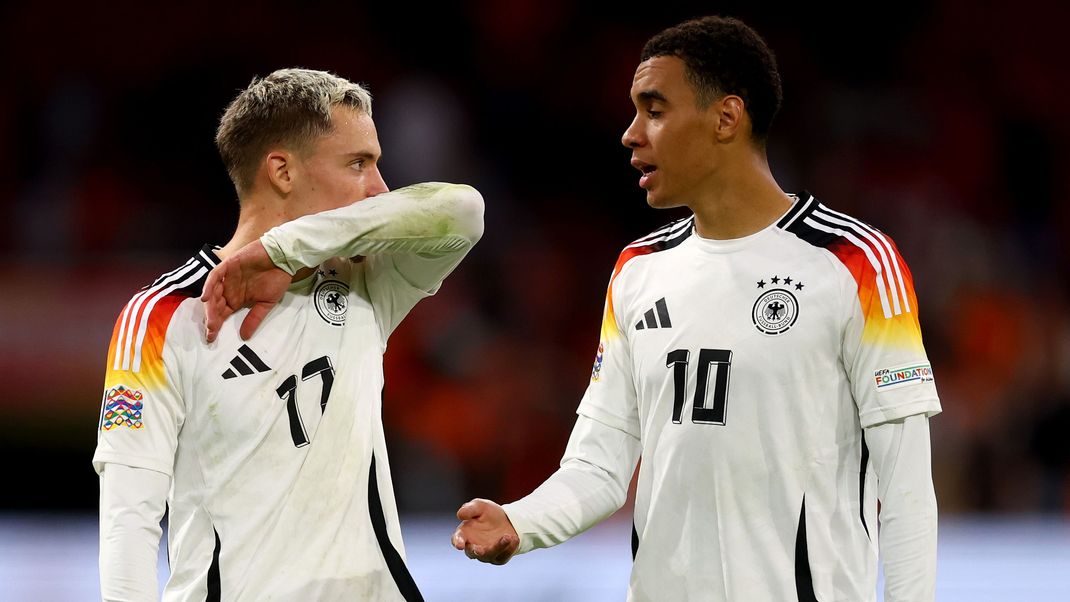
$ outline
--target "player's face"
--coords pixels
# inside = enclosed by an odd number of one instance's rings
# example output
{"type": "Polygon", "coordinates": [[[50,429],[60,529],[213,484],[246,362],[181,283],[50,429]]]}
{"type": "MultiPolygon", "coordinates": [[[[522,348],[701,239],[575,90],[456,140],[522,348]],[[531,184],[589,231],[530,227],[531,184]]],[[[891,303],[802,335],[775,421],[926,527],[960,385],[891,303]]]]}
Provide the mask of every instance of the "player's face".
{"type": "Polygon", "coordinates": [[[301,176],[295,181],[293,210],[297,213],[294,217],[342,207],[375,195],[389,191],[377,166],[381,151],[374,124],[370,116],[347,107],[339,106],[332,110],[333,131],[321,137],[299,159],[301,176]]]}
{"type": "Polygon", "coordinates": [[[647,203],[653,207],[666,208],[687,205],[697,200],[703,190],[714,184],[718,165],[715,131],[717,120],[716,101],[705,108],[699,108],[694,90],[687,80],[684,61],[676,57],[662,56],[649,59],[640,64],[635,74],[630,94],[637,114],[622,137],[622,143],[632,150],[632,165],[642,173],[638,183],[647,193],[647,203]]]}

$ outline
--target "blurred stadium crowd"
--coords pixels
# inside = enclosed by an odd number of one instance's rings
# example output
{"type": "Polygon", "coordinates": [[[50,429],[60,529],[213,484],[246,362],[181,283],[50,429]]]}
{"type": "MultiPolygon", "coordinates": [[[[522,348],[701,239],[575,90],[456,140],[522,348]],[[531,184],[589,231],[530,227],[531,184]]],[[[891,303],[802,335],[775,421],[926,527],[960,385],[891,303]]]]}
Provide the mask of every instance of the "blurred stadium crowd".
{"type": "Polygon", "coordinates": [[[211,2],[195,0],[180,5],[9,3],[0,8],[0,70],[6,73],[0,109],[0,347],[2,451],[35,486],[4,488],[0,509],[90,510],[96,505],[96,482],[90,464],[107,341],[117,312],[133,292],[207,242],[225,244],[236,220],[238,204],[211,141],[222,108],[251,78],[288,65],[327,69],[370,86],[383,152],[382,170],[393,188],[428,179],[475,184],[487,200],[487,235],[437,296],[419,305],[389,342],[384,409],[400,508],[411,513],[449,511],[472,496],[511,500],[532,489],[557,466],[594,358],[606,282],[623,245],[680,215],[648,209],[619,139],[633,112],[627,93],[642,43],[657,30],[705,11],[740,16],[765,36],[779,59],[786,97],[768,148],[774,174],[787,190],[809,190],[830,206],[869,221],[894,237],[915,274],[925,338],[945,410],[932,424],[936,490],[943,512],[1070,511],[1070,224],[1070,78],[1061,37],[1070,9],[1056,0],[995,1],[984,11],[963,0],[898,3],[843,15],[802,7],[769,9],[742,2],[596,10],[563,0],[476,1],[429,6],[419,15],[399,3],[261,2],[223,13],[211,2]]]}

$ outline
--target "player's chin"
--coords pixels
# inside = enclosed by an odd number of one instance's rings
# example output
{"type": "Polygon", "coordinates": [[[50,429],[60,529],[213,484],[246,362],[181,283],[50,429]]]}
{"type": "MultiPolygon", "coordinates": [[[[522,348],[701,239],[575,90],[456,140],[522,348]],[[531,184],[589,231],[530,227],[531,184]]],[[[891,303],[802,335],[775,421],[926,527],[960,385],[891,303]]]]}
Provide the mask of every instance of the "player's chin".
{"type": "Polygon", "coordinates": [[[649,206],[656,209],[669,209],[679,207],[681,203],[670,197],[660,193],[656,190],[647,190],[646,200],[649,206]]]}

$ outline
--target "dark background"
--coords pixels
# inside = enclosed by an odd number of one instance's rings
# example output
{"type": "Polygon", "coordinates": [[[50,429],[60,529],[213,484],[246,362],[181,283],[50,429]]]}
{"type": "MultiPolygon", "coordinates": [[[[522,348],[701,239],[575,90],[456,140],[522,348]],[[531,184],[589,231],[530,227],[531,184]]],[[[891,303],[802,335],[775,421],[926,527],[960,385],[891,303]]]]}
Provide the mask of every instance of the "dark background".
{"type": "Polygon", "coordinates": [[[0,510],[92,511],[98,498],[92,456],[107,344],[115,317],[131,294],[207,242],[226,243],[236,222],[238,203],[211,141],[222,108],[253,77],[289,65],[325,69],[369,86],[384,154],[381,167],[391,188],[429,179],[472,183],[487,201],[487,234],[438,295],[418,306],[390,341],[384,414],[400,508],[410,512],[450,511],[473,495],[512,501],[553,472],[568,436],[595,351],[606,282],[623,245],[680,215],[649,209],[619,139],[633,115],[627,92],[643,41],[662,28],[708,12],[741,17],[763,34],[777,55],[784,83],[784,105],[768,147],[773,171],[785,190],[810,190],[828,205],[871,222],[894,237],[915,275],[923,328],[945,412],[932,421],[936,489],[943,512],[1065,512],[1070,506],[1070,253],[1068,73],[1064,39],[1070,9],[1056,1],[895,3],[848,10],[749,2],[606,4],[599,10],[559,0],[476,1],[453,4],[280,2],[232,4],[196,0],[179,4],[8,2],[0,11],[0,348],[0,454],[8,463],[0,510]]]}

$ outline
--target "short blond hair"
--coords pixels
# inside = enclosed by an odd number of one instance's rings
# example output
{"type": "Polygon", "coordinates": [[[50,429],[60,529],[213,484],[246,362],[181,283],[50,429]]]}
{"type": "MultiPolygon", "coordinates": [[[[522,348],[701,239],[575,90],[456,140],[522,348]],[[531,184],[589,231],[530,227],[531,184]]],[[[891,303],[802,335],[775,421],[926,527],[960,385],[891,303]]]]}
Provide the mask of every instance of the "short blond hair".
{"type": "Polygon", "coordinates": [[[253,184],[258,163],[271,147],[281,146],[300,151],[317,139],[333,130],[331,115],[333,107],[342,105],[371,116],[371,96],[364,87],[328,72],[296,68],[277,70],[261,80],[256,78],[228,105],[220,121],[215,139],[220,155],[240,198],[248,194],[253,184]]]}

